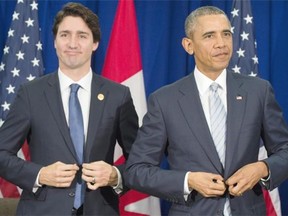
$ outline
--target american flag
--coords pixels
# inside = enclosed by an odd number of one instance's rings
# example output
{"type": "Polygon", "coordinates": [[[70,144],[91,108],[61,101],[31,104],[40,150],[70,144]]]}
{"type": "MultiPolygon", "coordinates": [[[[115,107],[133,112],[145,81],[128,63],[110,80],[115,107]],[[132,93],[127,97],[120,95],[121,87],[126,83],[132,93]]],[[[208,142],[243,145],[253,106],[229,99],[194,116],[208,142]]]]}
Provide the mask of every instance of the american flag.
{"type": "MultiPolygon", "coordinates": [[[[259,63],[257,55],[257,47],[256,38],[254,32],[253,17],[252,13],[251,4],[249,0],[234,0],[232,4],[232,8],[230,21],[231,21],[233,37],[234,43],[233,42],[234,49],[232,58],[230,62],[229,69],[236,73],[240,73],[245,74],[251,76],[258,76],[258,65],[259,63]]],[[[280,198],[279,197],[278,189],[277,188],[270,192],[263,190],[263,192],[266,204],[267,216],[280,216],[281,214],[280,198]]],[[[260,144],[259,159],[263,159],[267,157],[267,153],[263,145],[260,144]]]]}
{"type": "MultiPolygon", "coordinates": [[[[3,54],[0,66],[0,127],[2,126],[10,109],[19,87],[22,83],[30,81],[43,74],[42,48],[42,44],[40,41],[40,36],[38,18],[38,4],[36,0],[18,0],[12,17],[11,25],[8,31],[6,44],[3,50],[3,54]]],[[[20,189],[0,178],[0,197],[17,197],[21,193],[20,189]]],[[[19,156],[25,159],[28,159],[28,151],[26,146],[19,152],[19,156]]]]}

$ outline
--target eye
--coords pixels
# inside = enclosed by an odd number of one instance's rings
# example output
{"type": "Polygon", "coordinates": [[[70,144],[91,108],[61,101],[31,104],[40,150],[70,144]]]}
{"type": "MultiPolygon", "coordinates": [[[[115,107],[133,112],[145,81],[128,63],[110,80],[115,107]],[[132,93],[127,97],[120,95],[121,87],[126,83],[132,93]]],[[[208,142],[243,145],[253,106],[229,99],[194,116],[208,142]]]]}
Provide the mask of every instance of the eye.
{"type": "Polygon", "coordinates": [[[203,37],[205,38],[212,38],[214,36],[212,34],[208,34],[203,37]]]}
{"type": "Polygon", "coordinates": [[[230,32],[224,32],[224,36],[227,37],[231,37],[232,35],[232,33],[230,32]]]}
{"type": "Polygon", "coordinates": [[[61,32],[60,37],[67,37],[67,33],[62,33],[61,32]]]}

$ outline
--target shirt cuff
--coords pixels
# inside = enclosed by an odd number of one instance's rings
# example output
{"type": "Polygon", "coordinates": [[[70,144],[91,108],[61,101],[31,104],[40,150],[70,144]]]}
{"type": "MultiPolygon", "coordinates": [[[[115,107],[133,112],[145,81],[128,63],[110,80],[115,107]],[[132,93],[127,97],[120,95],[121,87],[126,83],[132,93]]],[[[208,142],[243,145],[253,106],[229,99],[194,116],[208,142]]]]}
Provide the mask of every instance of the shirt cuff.
{"type": "Polygon", "coordinates": [[[269,186],[271,174],[268,164],[264,161],[262,159],[262,161],[266,166],[268,170],[268,176],[265,178],[261,178],[260,181],[263,186],[267,189],[269,188],[269,186]]]}
{"type": "Polygon", "coordinates": [[[33,193],[36,193],[39,187],[41,187],[43,186],[39,183],[39,179],[40,171],[39,171],[36,179],[32,190],[33,193]]]}
{"type": "Polygon", "coordinates": [[[123,192],[123,183],[121,174],[117,167],[113,166],[116,170],[118,179],[117,185],[112,187],[117,194],[119,194],[123,192]]]}
{"type": "Polygon", "coordinates": [[[189,189],[188,180],[188,176],[189,172],[187,172],[184,179],[184,198],[186,202],[187,200],[189,195],[192,191],[193,190],[189,189]]]}

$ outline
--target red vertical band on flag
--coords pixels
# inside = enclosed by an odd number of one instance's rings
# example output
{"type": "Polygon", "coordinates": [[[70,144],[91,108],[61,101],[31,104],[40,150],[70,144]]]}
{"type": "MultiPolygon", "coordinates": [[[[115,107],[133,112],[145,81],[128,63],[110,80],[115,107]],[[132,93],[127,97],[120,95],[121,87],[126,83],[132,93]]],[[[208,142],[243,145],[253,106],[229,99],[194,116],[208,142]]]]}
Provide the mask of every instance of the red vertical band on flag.
{"type": "MultiPolygon", "coordinates": [[[[139,123],[141,126],[142,118],[147,109],[146,106],[146,101],[140,53],[140,46],[137,23],[135,8],[133,0],[120,0],[118,4],[111,35],[105,60],[103,67],[102,75],[106,77],[129,87],[139,119],[139,123]]],[[[131,216],[160,215],[160,208],[159,199],[133,190],[131,190],[121,196],[119,205],[120,215],[131,216]]],[[[115,164],[122,164],[125,160],[122,154],[121,148],[117,144],[115,151],[114,160],[115,164]]]]}
{"type": "Polygon", "coordinates": [[[102,75],[108,78],[120,83],[122,82],[141,70],[142,68],[140,53],[140,45],[139,41],[136,15],[135,8],[133,0],[120,0],[117,9],[108,47],[108,49],[103,67],[102,75]]]}

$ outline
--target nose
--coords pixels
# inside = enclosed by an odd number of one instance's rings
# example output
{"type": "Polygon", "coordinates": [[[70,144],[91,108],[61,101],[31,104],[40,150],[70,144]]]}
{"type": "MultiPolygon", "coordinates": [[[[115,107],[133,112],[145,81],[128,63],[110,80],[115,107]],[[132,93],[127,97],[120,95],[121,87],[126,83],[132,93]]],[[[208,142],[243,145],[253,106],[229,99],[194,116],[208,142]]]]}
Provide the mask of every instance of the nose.
{"type": "Polygon", "coordinates": [[[76,49],[78,45],[78,42],[77,37],[73,36],[70,38],[70,39],[68,44],[70,49],[76,49]]]}
{"type": "Polygon", "coordinates": [[[215,46],[218,47],[224,47],[225,46],[225,42],[223,37],[222,36],[218,36],[216,40],[215,46]]]}

